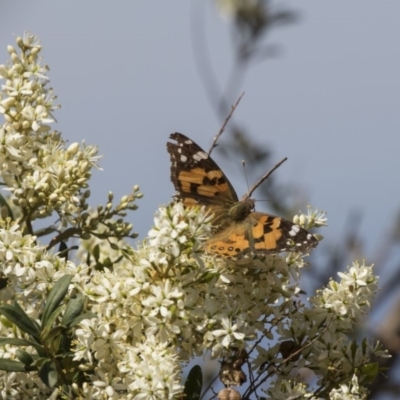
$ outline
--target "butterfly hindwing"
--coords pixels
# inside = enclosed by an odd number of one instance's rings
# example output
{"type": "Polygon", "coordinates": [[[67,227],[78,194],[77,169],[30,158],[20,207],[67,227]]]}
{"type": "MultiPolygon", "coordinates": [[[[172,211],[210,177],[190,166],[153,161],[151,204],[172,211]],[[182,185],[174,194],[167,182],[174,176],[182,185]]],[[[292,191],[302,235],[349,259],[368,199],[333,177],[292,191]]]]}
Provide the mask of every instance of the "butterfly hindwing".
{"type": "Polygon", "coordinates": [[[218,232],[207,241],[206,246],[206,250],[211,253],[215,253],[224,256],[233,256],[242,255],[248,253],[254,253],[275,254],[280,252],[289,251],[305,252],[311,248],[316,246],[318,242],[313,235],[306,230],[291,222],[283,218],[263,213],[258,213],[254,212],[241,224],[232,225],[228,228],[220,232],[218,232]]]}

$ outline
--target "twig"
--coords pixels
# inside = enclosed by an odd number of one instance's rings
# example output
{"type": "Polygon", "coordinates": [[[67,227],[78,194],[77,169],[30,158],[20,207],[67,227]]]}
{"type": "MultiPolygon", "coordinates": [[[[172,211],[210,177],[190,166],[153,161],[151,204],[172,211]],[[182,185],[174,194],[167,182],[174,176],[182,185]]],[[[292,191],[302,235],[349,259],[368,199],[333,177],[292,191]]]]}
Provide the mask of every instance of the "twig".
{"type": "Polygon", "coordinates": [[[58,243],[62,241],[64,241],[76,234],[81,234],[82,232],[80,228],[72,227],[71,227],[62,232],[53,238],[48,245],[46,249],[46,250],[50,250],[53,247],[58,243]]]}
{"type": "Polygon", "coordinates": [[[215,137],[214,136],[213,142],[208,152],[208,155],[210,155],[212,151],[216,146],[218,140],[224,131],[226,126],[233,114],[235,110],[239,104],[241,100],[244,95],[244,91],[239,97],[236,102],[232,107],[231,105],[231,109],[228,115],[224,121],[219,131],[215,137]]]}
{"type": "Polygon", "coordinates": [[[283,159],[275,165],[272,169],[259,179],[243,197],[242,200],[249,198],[256,188],[262,183],[278,168],[286,161],[287,161],[287,157],[286,157],[283,159]]]}
{"type": "MultiPolygon", "coordinates": [[[[206,394],[207,394],[208,390],[212,389],[212,385],[215,383],[218,378],[218,375],[216,375],[210,382],[207,386],[203,392],[202,396],[201,394],[200,400],[202,400],[206,394]]],[[[215,397],[214,395],[213,397],[215,397]]]]}
{"type": "MultiPolygon", "coordinates": [[[[296,351],[291,354],[279,363],[279,367],[284,365],[288,363],[303,351],[312,345],[315,341],[319,340],[322,336],[328,329],[333,320],[332,319],[328,322],[327,326],[308,343],[304,345],[296,351]]],[[[255,392],[256,389],[258,388],[273,375],[274,372],[278,371],[278,367],[275,367],[275,370],[268,373],[261,379],[256,383],[257,379],[261,378],[261,373],[258,377],[252,384],[251,386],[247,388],[247,389],[243,395],[243,398],[247,398],[248,395],[255,392]]]]}

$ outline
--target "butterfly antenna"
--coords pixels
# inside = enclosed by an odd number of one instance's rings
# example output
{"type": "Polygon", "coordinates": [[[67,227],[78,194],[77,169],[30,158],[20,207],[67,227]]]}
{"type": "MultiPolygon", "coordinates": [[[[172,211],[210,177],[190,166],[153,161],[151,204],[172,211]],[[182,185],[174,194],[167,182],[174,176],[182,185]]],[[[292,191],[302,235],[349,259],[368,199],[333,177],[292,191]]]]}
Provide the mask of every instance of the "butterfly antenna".
{"type": "MultiPolygon", "coordinates": [[[[287,161],[287,157],[286,157],[279,162],[268,172],[257,181],[252,187],[243,197],[243,199],[245,199],[249,198],[256,188],[262,184],[265,180],[269,178],[270,175],[286,161],[287,161]]],[[[247,177],[246,180],[247,182],[247,177]]]]}
{"type": "Polygon", "coordinates": [[[231,109],[228,115],[225,119],[219,131],[215,136],[213,140],[213,142],[208,152],[209,157],[213,149],[217,146],[217,142],[220,136],[221,136],[225,129],[234,112],[238,106],[241,100],[245,93],[243,92],[239,97],[234,105],[231,106],[231,109]]]}

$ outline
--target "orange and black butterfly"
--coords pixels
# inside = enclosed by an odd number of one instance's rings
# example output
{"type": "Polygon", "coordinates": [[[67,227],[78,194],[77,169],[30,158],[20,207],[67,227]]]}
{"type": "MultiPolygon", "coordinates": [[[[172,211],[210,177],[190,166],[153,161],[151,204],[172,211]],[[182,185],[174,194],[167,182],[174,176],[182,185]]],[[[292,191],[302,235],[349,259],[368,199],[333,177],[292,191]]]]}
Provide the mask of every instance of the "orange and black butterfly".
{"type": "Polygon", "coordinates": [[[318,240],[308,231],[293,223],[280,217],[254,211],[255,201],[247,194],[240,200],[231,184],[223,172],[208,154],[200,147],[185,135],[178,133],[173,133],[169,137],[176,142],[167,142],[167,148],[171,158],[171,179],[177,192],[177,197],[187,206],[202,205],[213,214],[212,222],[215,229],[214,234],[208,240],[205,247],[207,252],[230,257],[234,257],[249,253],[255,253],[274,254],[287,251],[305,252],[317,246],[318,240]]]}

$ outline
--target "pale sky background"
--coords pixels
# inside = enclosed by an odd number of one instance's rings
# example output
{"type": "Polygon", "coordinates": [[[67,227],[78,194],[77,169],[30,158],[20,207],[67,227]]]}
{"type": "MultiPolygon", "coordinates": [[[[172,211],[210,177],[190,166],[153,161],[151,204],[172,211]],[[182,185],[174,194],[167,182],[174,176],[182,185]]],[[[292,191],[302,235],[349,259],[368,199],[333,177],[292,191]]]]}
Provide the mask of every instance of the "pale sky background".
{"type": "MultiPolygon", "coordinates": [[[[400,128],[400,45],[400,1],[337,0],[333,1],[291,1],[278,2],[300,13],[299,23],[274,30],[267,42],[281,45],[279,57],[259,64],[250,70],[241,88],[246,94],[235,115],[235,121],[247,127],[256,141],[271,146],[276,162],[286,155],[290,160],[275,173],[275,180],[281,183],[295,183],[307,192],[310,204],[328,212],[329,227],[322,232],[328,241],[337,242],[344,230],[350,210],[358,210],[364,214],[360,232],[368,245],[367,257],[373,254],[399,210],[400,128]]],[[[139,210],[128,216],[143,239],[151,227],[154,213],[159,205],[169,202],[174,192],[169,176],[169,158],[165,146],[170,132],[183,132],[204,147],[208,148],[222,121],[216,117],[208,101],[194,61],[191,33],[193,6],[192,1],[57,1],[44,0],[27,2],[0,1],[0,64],[8,59],[6,45],[15,43],[14,35],[22,35],[27,29],[40,37],[44,49],[42,54],[50,68],[51,84],[62,107],[55,115],[59,122],[53,126],[70,142],[85,140],[100,147],[102,172],[95,172],[91,184],[93,205],[104,203],[109,189],[119,198],[129,192],[134,184],[139,184],[145,196],[139,203],[139,210]]],[[[208,46],[214,67],[222,86],[233,63],[227,24],[209,1],[208,6],[195,8],[205,12],[208,46]]],[[[225,171],[240,196],[247,190],[244,178],[230,169],[233,165],[215,154],[216,160],[225,171]]],[[[249,178],[253,183],[259,176],[249,178]]]]}

